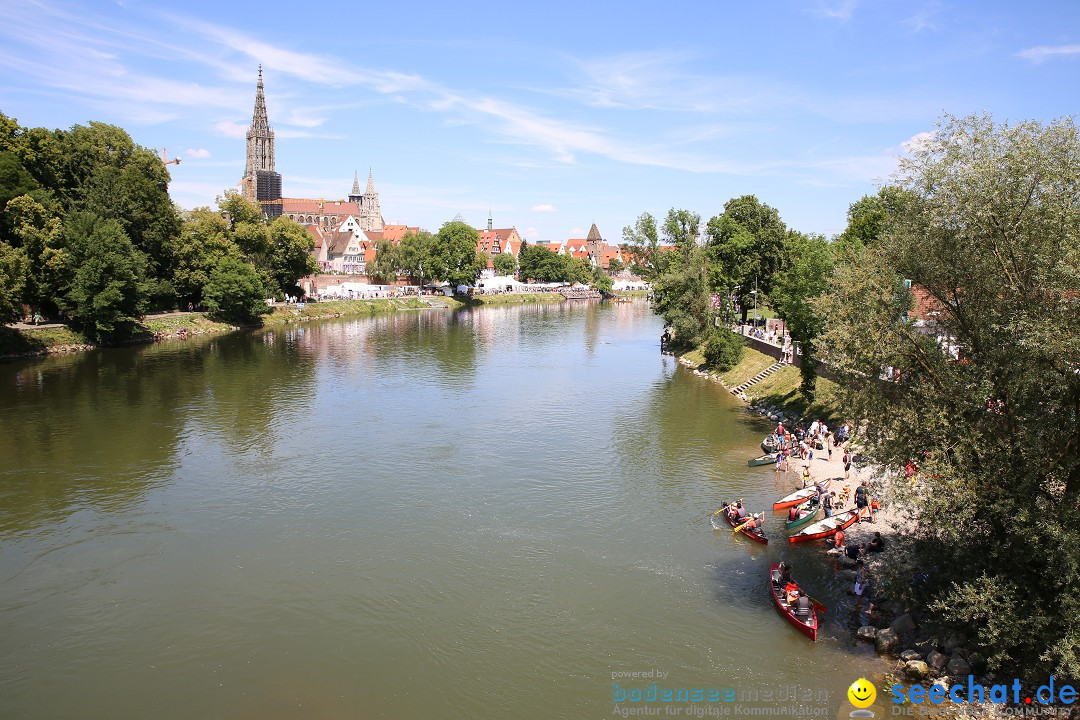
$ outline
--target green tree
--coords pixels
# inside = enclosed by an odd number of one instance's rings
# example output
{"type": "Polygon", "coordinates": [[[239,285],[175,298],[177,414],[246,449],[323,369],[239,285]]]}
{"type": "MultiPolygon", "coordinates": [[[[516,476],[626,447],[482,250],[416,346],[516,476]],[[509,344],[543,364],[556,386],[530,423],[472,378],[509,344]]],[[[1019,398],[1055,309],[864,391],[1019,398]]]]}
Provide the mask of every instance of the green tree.
{"type": "Polygon", "coordinates": [[[892,215],[896,215],[900,210],[901,205],[909,196],[907,192],[897,187],[885,186],[875,195],[867,195],[849,206],[847,217],[848,223],[843,233],[835,238],[834,247],[839,257],[843,259],[850,259],[867,247],[876,245],[884,232],[888,218],[892,215]]]}
{"type": "Polygon", "coordinates": [[[146,299],[144,288],[144,257],[134,247],[119,222],[84,212],[68,214],[64,224],[67,251],[70,255],[70,267],[74,272],[63,296],[57,298],[59,305],[84,332],[97,341],[108,341],[130,336],[145,309],[146,299]]]}
{"type": "Polygon", "coordinates": [[[259,316],[271,312],[265,301],[266,292],[258,273],[253,266],[237,253],[222,257],[212,271],[209,280],[203,290],[203,303],[215,315],[227,321],[240,324],[249,323],[257,320],[259,316]]]}
{"type": "Polygon", "coordinates": [[[519,254],[519,277],[524,280],[530,280],[543,283],[564,281],[565,265],[560,259],[560,255],[543,247],[533,245],[531,246],[523,246],[519,254]]]}
{"type": "Polygon", "coordinates": [[[815,395],[817,357],[815,341],[824,328],[824,320],[814,302],[829,286],[834,271],[833,252],[824,236],[789,231],[785,243],[787,262],[772,281],[771,305],[785,321],[792,339],[800,344],[803,356],[801,368],[801,392],[808,401],[813,401],[815,395]]]}
{"type": "Polygon", "coordinates": [[[735,367],[741,360],[744,349],[743,338],[738,334],[727,329],[723,329],[710,335],[704,344],[703,352],[707,366],[712,369],[721,372],[725,372],[735,367]]]}
{"type": "Polygon", "coordinates": [[[269,270],[275,284],[274,293],[297,295],[298,289],[299,278],[318,273],[319,269],[317,261],[311,254],[314,248],[314,237],[304,228],[287,217],[281,215],[270,224],[268,233],[269,241],[269,270]]]}
{"type": "Polygon", "coordinates": [[[451,221],[444,224],[435,236],[431,254],[432,267],[432,276],[442,278],[455,287],[462,285],[472,285],[487,266],[487,259],[477,252],[479,237],[477,231],[466,223],[458,221],[451,221]]]}
{"type": "Polygon", "coordinates": [[[723,214],[709,219],[707,231],[710,260],[717,266],[711,273],[711,282],[715,288],[735,292],[740,299],[743,323],[746,322],[749,308],[752,304],[752,291],[758,290],[760,300],[768,297],[772,289],[772,282],[784,259],[784,245],[787,229],[774,208],[762,203],[754,195],[746,195],[727,201],[723,214]]]}
{"type": "Polygon", "coordinates": [[[169,244],[170,261],[173,271],[171,282],[182,303],[191,302],[197,305],[202,302],[202,292],[214,269],[225,256],[235,256],[241,252],[231,238],[229,225],[219,213],[208,208],[196,208],[183,222],[179,233],[169,244]]]}
{"type": "Polygon", "coordinates": [[[841,265],[819,307],[829,321],[818,345],[838,380],[845,411],[869,420],[861,437],[875,457],[893,469],[911,459],[921,464],[922,492],[903,482],[892,489],[914,514],[913,557],[923,569],[939,566],[914,599],[932,608],[939,621],[962,624],[975,638],[992,667],[1018,671],[1029,680],[1080,676],[1080,483],[1080,185],[1080,136],[1072,120],[995,125],[989,117],[943,118],[931,139],[902,160],[894,184],[910,196],[887,221],[876,246],[868,247],[854,263],[841,265]],[[915,322],[904,319],[911,302],[904,281],[932,304],[933,312],[915,322]],[[899,369],[899,380],[883,381],[885,367],[899,369]]]}
{"type": "Polygon", "coordinates": [[[623,227],[623,247],[631,257],[630,268],[633,273],[648,281],[655,279],[668,270],[671,262],[671,251],[660,250],[658,231],[655,218],[647,212],[639,216],[633,226],[623,227]]]}
{"type": "Polygon", "coordinates": [[[494,269],[497,275],[502,276],[506,276],[513,275],[517,269],[517,262],[513,255],[508,253],[500,253],[495,256],[493,263],[494,269]]]}
{"type": "Polygon", "coordinates": [[[591,286],[605,294],[611,294],[614,282],[611,276],[599,266],[592,269],[592,276],[589,283],[591,286]]]}
{"type": "Polygon", "coordinates": [[[10,244],[24,252],[27,266],[22,300],[35,307],[49,311],[57,308],[70,280],[69,265],[69,254],[65,247],[62,221],[29,195],[22,195],[9,201],[5,208],[5,215],[12,227],[10,244]]]}
{"type": "Polygon", "coordinates": [[[696,244],[684,246],[681,250],[672,253],[671,261],[667,270],[653,281],[653,308],[674,331],[673,344],[680,347],[692,347],[704,342],[711,330],[711,298],[707,281],[708,273],[706,252],[696,244]]]}
{"type": "Polygon", "coordinates": [[[679,249],[684,250],[698,243],[698,238],[700,233],[701,219],[699,214],[683,209],[678,210],[672,207],[666,216],[662,228],[664,238],[679,249]]]}
{"type": "Polygon", "coordinates": [[[613,276],[617,275],[626,268],[626,264],[617,258],[612,258],[608,264],[607,270],[609,274],[613,276]]]}
{"type": "Polygon", "coordinates": [[[413,284],[419,283],[422,276],[427,279],[432,279],[429,269],[433,264],[431,257],[433,249],[434,237],[431,233],[422,230],[417,233],[410,231],[406,232],[397,247],[397,265],[400,273],[407,275],[413,284]]]}
{"type": "Polygon", "coordinates": [[[17,315],[27,277],[27,264],[25,252],[20,248],[15,248],[0,240],[0,325],[4,324],[17,315]]]}
{"type": "Polygon", "coordinates": [[[371,279],[381,283],[390,283],[397,279],[401,271],[400,245],[395,244],[389,240],[381,239],[376,242],[376,253],[374,261],[366,267],[366,273],[371,279]]]}

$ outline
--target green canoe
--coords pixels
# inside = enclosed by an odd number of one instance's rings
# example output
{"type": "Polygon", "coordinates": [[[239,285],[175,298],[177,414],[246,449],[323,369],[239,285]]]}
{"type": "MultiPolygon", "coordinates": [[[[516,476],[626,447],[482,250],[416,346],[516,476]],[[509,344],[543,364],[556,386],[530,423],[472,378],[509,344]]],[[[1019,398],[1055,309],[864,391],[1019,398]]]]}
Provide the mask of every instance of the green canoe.
{"type": "Polygon", "coordinates": [[[793,521],[787,521],[785,527],[788,532],[792,532],[796,531],[815,520],[821,511],[820,503],[815,495],[814,497],[807,501],[797,507],[797,519],[793,521]]]}
{"type": "Polygon", "coordinates": [[[769,453],[747,461],[749,467],[772,464],[774,464],[776,459],[776,453],[769,453]]]}

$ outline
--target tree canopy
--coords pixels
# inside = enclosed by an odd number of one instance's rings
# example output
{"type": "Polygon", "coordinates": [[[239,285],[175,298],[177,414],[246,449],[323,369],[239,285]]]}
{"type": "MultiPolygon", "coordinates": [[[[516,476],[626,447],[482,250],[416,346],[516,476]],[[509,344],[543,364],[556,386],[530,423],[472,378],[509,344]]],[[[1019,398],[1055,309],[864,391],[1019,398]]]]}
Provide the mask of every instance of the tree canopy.
{"type": "Polygon", "coordinates": [[[862,437],[877,458],[893,468],[912,460],[921,466],[921,488],[904,483],[894,489],[914,509],[916,555],[923,570],[936,566],[918,599],[935,608],[946,622],[961,623],[974,632],[992,667],[1022,668],[1026,677],[1080,676],[1080,474],[1080,182],[1080,138],[1072,121],[996,125],[989,117],[944,118],[931,138],[905,158],[893,183],[907,198],[886,213],[883,228],[854,262],[838,266],[836,279],[817,308],[829,321],[819,341],[823,356],[839,376],[844,408],[869,421],[862,437]],[[922,312],[912,319],[913,298],[907,283],[917,295],[922,312]],[[900,372],[887,382],[882,370],[891,367],[900,372]]]}

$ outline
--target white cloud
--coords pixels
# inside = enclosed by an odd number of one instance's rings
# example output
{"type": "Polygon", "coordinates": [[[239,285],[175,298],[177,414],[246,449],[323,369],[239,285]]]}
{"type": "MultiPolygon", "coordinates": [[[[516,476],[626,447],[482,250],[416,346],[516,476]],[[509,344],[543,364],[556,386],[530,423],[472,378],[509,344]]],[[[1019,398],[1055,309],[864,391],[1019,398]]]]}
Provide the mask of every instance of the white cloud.
{"type": "Polygon", "coordinates": [[[1073,44],[1069,45],[1049,46],[1038,46],[1026,49],[1016,53],[1017,56],[1030,61],[1035,64],[1039,64],[1046,60],[1051,58],[1075,55],[1080,54],[1080,44],[1073,44]]]}
{"type": "Polygon", "coordinates": [[[571,236],[578,237],[582,237],[586,235],[587,231],[581,228],[575,227],[570,230],[569,233],[571,236]]]}
{"type": "Polygon", "coordinates": [[[207,158],[211,156],[210,151],[204,148],[198,149],[187,149],[185,153],[185,157],[192,158],[207,158]]]}
{"type": "Polygon", "coordinates": [[[926,149],[934,136],[932,132],[925,132],[918,133],[902,143],[901,145],[904,151],[911,152],[926,149]]]}
{"type": "Polygon", "coordinates": [[[556,208],[550,204],[539,204],[531,207],[530,210],[534,212],[548,213],[552,213],[557,212],[556,208]]]}
{"type": "Polygon", "coordinates": [[[215,130],[221,135],[231,138],[246,138],[248,126],[226,120],[218,122],[215,126],[215,130]]]}

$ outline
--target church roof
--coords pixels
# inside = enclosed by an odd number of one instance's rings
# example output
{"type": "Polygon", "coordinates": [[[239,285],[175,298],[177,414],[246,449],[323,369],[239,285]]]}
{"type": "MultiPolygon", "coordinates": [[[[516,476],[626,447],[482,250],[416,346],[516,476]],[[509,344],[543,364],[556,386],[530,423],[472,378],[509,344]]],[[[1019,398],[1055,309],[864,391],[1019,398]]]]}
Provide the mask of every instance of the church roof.
{"type": "Polygon", "coordinates": [[[281,198],[283,213],[304,213],[338,215],[347,214],[353,214],[359,217],[360,213],[360,208],[358,203],[341,199],[329,201],[311,198],[281,198]]]}
{"type": "Polygon", "coordinates": [[[595,223],[593,223],[589,231],[587,238],[588,241],[601,241],[602,239],[597,227],[595,223]]]}

